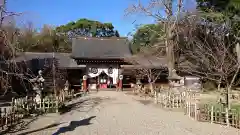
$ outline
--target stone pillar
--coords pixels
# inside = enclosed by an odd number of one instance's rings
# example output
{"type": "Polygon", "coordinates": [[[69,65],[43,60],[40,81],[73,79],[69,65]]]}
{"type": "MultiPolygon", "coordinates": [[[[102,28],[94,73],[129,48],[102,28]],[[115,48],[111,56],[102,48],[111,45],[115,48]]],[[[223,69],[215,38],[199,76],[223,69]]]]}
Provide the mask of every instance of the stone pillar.
{"type": "Polygon", "coordinates": [[[119,75],[119,77],[118,82],[119,80],[118,85],[118,89],[121,90],[122,90],[122,87],[123,83],[122,85],[123,75],[119,75]]]}
{"type": "Polygon", "coordinates": [[[83,78],[83,86],[82,86],[84,91],[87,91],[87,75],[84,75],[83,78]]]}

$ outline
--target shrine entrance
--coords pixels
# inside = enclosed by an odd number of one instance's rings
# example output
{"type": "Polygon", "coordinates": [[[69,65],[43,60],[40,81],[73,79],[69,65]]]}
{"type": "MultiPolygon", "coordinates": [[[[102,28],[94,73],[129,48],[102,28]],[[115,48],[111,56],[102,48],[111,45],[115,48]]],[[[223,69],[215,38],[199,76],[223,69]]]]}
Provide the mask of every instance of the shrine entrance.
{"type": "Polygon", "coordinates": [[[110,87],[112,84],[112,78],[109,76],[104,72],[102,72],[98,77],[99,88],[101,89],[105,89],[110,87]]]}
{"type": "Polygon", "coordinates": [[[88,68],[88,88],[91,89],[101,89],[112,88],[116,87],[117,83],[118,73],[118,68],[107,67],[107,66],[105,67],[92,67],[88,68]]]}

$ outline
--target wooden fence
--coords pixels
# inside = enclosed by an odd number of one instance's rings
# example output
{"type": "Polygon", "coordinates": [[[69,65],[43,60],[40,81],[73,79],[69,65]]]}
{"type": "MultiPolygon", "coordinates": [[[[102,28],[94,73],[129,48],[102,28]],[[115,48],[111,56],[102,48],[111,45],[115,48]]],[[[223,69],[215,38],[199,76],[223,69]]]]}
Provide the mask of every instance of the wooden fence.
{"type": "Polygon", "coordinates": [[[75,97],[82,96],[85,94],[82,92],[73,94],[75,93],[72,92],[70,93],[63,94],[58,97],[49,97],[42,99],[41,98],[38,102],[33,96],[28,96],[20,98],[12,98],[11,106],[10,107],[0,108],[0,135],[2,131],[10,128],[20,122],[20,120],[27,116],[35,114],[50,113],[58,113],[59,109],[60,106],[63,105],[64,101],[69,100],[67,99],[72,99],[75,97]]]}
{"type": "Polygon", "coordinates": [[[191,91],[186,91],[182,92],[176,92],[178,93],[172,92],[159,92],[155,98],[155,101],[163,107],[163,108],[178,109],[183,111],[185,115],[189,116],[189,117],[202,122],[207,122],[225,125],[227,126],[231,126],[236,128],[240,128],[240,111],[238,110],[230,109],[230,110],[223,107],[223,105],[216,106],[205,104],[203,105],[199,104],[197,96],[198,93],[191,91]]]}
{"type": "Polygon", "coordinates": [[[41,99],[38,101],[32,97],[27,97],[23,98],[13,99],[12,106],[11,108],[16,112],[21,113],[25,113],[32,114],[42,112],[52,112],[50,113],[58,112],[58,109],[61,103],[58,98],[47,98],[41,99]]]}
{"type": "Polygon", "coordinates": [[[11,110],[9,110],[6,108],[0,108],[0,131],[2,131],[8,129],[10,127],[11,127],[19,122],[21,118],[22,120],[23,116],[24,115],[15,112],[11,110]]]}
{"type": "Polygon", "coordinates": [[[183,93],[178,94],[168,93],[162,94],[164,93],[158,93],[157,102],[159,104],[163,107],[166,108],[182,108],[184,104],[184,98],[182,94],[183,93]]]}
{"type": "Polygon", "coordinates": [[[59,100],[52,98],[54,99],[43,99],[39,101],[37,101],[32,97],[23,97],[25,98],[20,98],[14,99],[13,97],[10,107],[0,108],[0,131],[2,131],[10,128],[16,124],[20,122],[21,119],[30,115],[35,114],[50,113],[54,113],[58,112],[59,106],[62,104],[58,102],[60,101],[59,100]]]}
{"type": "Polygon", "coordinates": [[[206,104],[199,107],[198,115],[198,119],[197,120],[205,122],[216,123],[216,124],[220,124],[228,126],[231,126],[236,128],[240,128],[240,114],[239,110],[230,109],[230,110],[226,108],[222,107],[217,107],[212,105],[208,105],[206,104]]]}
{"type": "Polygon", "coordinates": [[[181,92],[173,92],[166,91],[162,92],[159,92],[155,98],[155,101],[163,107],[166,108],[173,108],[171,109],[177,108],[182,109],[186,108],[186,103],[189,102],[194,102],[198,99],[196,99],[196,94],[198,93],[194,92],[185,91],[181,92]]]}

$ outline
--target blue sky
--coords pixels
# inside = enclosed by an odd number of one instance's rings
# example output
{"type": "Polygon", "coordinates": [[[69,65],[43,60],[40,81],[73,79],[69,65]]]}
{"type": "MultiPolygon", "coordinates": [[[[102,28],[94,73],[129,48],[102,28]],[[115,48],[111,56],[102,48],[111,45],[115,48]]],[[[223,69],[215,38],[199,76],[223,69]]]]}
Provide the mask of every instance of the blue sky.
{"type": "MultiPolygon", "coordinates": [[[[119,31],[121,36],[126,36],[130,32],[134,30],[136,24],[140,24],[153,23],[154,19],[150,17],[146,17],[142,15],[124,16],[124,11],[130,4],[135,2],[137,0],[8,0],[7,7],[9,11],[20,12],[24,13],[17,19],[19,24],[23,24],[29,21],[33,23],[36,28],[40,28],[43,24],[47,24],[55,26],[58,26],[62,24],[65,24],[71,21],[75,21],[81,18],[86,18],[100,21],[101,22],[111,22],[115,27],[115,29],[119,31]]],[[[194,0],[187,0],[192,1],[194,0]]],[[[144,0],[142,1],[148,1],[144,0]]],[[[190,6],[192,5],[187,5],[190,6]]]]}

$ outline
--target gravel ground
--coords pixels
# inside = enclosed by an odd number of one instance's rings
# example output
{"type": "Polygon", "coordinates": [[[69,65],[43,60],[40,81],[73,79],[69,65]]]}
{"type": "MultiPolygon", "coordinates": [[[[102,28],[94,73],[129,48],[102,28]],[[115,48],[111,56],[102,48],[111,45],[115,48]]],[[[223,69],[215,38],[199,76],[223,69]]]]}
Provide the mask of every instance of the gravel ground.
{"type": "Polygon", "coordinates": [[[151,105],[145,105],[133,99],[134,97],[129,95],[125,95],[123,92],[107,91],[103,91],[96,93],[74,101],[71,103],[73,107],[70,112],[67,112],[61,115],[57,114],[48,114],[48,115],[39,117],[38,119],[28,125],[27,129],[11,134],[18,135],[63,135],[61,134],[68,135],[228,135],[240,135],[240,130],[232,128],[228,128],[223,126],[214,124],[197,122],[185,116],[180,112],[173,112],[165,111],[151,105]]]}

